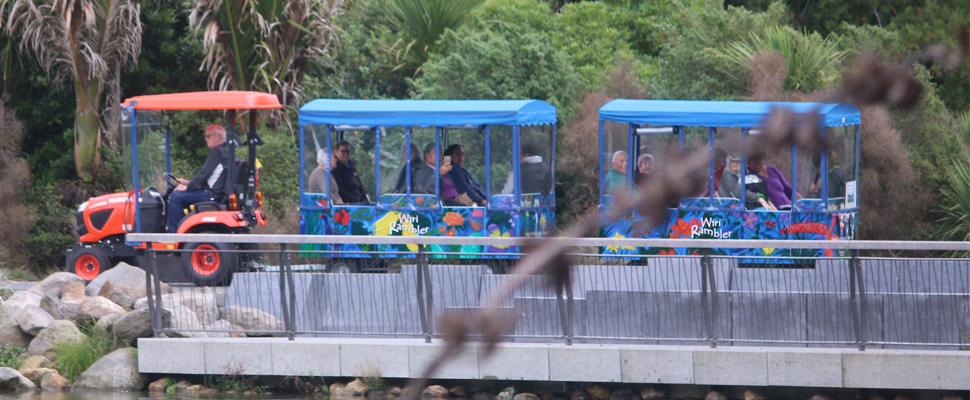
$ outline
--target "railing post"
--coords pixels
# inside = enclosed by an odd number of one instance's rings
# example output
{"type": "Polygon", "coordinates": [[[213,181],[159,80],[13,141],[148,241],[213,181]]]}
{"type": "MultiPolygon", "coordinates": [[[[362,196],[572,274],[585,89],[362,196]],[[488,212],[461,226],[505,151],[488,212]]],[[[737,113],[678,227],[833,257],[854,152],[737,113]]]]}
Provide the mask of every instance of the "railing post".
{"type": "Polygon", "coordinates": [[[853,250],[852,255],[849,261],[850,277],[850,299],[852,303],[853,322],[856,335],[856,340],[859,346],[859,351],[865,351],[867,341],[866,337],[867,321],[867,313],[868,307],[865,292],[865,287],[861,267],[861,261],[858,256],[859,250],[853,250]]]}
{"type": "MultiPolygon", "coordinates": [[[[294,340],[294,334],[295,330],[293,325],[293,316],[290,311],[289,301],[290,297],[287,292],[287,276],[289,273],[289,268],[286,250],[287,246],[286,243],[280,243],[280,260],[281,264],[279,270],[279,285],[281,310],[283,317],[285,330],[288,336],[289,340],[294,340]]],[[[292,294],[292,286],[290,286],[290,294],[292,294]]]]}
{"type": "MultiPolygon", "coordinates": [[[[427,277],[425,275],[429,273],[427,269],[427,256],[424,250],[424,244],[418,244],[416,284],[418,305],[422,328],[426,343],[430,343],[432,330],[430,318],[430,306],[429,297],[425,297],[425,286],[427,277]]],[[[426,290],[431,291],[430,284],[426,290]]]]}
{"type": "Polygon", "coordinates": [[[146,251],[145,258],[149,263],[148,267],[152,272],[146,275],[146,295],[152,328],[154,337],[161,337],[161,331],[162,327],[160,307],[160,297],[156,301],[155,293],[160,294],[160,287],[156,257],[157,253],[151,250],[151,243],[146,243],[146,251]]]}
{"type": "Polygon", "coordinates": [[[710,255],[709,249],[705,249],[701,259],[702,281],[702,307],[705,314],[704,317],[711,343],[711,348],[717,348],[718,334],[716,317],[719,306],[716,280],[714,276],[713,259],[710,255]],[[710,294],[710,299],[708,299],[708,291],[710,294]]]}
{"type": "Polygon", "coordinates": [[[568,279],[563,286],[556,285],[557,300],[560,319],[564,339],[566,345],[571,345],[573,337],[572,328],[573,313],[574,305],[572,293],[571,283],[568,279]]]}

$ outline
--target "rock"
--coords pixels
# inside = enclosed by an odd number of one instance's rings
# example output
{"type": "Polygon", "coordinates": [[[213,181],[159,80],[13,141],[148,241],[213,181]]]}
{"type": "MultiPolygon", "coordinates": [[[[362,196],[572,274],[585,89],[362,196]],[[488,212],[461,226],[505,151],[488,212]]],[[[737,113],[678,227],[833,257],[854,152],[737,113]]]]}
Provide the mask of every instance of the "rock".
{"type": "Polygon", "coordinates": [[[586,392],[590,394],[591,400],[610,400],[611,391],[607,388],[599,384],[594,384],[586,388],[586,392]]]}
{"type": "Polygon", "coordinates": [[[94,321],[111,314],[120,314],[128,311],[106,298],[101,296],[97,296],[95,297],[90,297],[81,303],[76,320],[77,322],[94,321]]]}
{"type": "MultiPolygon", "coordinates": [[[[400,397],[403,393],[403,389],[402,388],[398,386],[393,386],[387,393],[387,397],[390,398],[396,398],[400,397]]],[[[961,400],[963,399],[959,399],[957,400],[961,400]]]]}
{"type": "MultiPolygon", "coordinates": [[[[201,332],[204,328],[195,313],[189,309],[181,305],[177,305],[167,309],[170,313],[169,323],[168,327],[173,330],[166,333],[168,337],[207,337],[206,332],[201,332]]],[[[135,310],[138,311],[143,311],[147,312],[147,308],[135,310]]]]}
{"type": "Polygon", "coordinates": [[[452,396],[464,398],[468,396],[468,395],[467,391],[465,387],[458,385],[460,386],[456,386],[449,389],[449,392],[452,396]]]}
{"type": "Polygon", "coordinates": [[[51,373],[58,372],[54,369],[50,368],[35,368],[27,369],[23,370],[23,368],[17,372],[19,372],[25,377],[38,384],[40,380],[44,375],[51,373]]]}
{"type": "Polygon", "coordinates": [[[16,370],[6,367],[0,367],[0,393],[20,393],[36,390],[36,385],[16,370]]]}
{"type": "Polygon", "coordinates": [[[139,268],[135,267],[123,262],[119,262],[115,267],[103,271],[94,279],[89,282],[85,291],[88,296],[97,296],[105,284],[110,281],[134,288],[140,288],[144,289],[146,285],[146,272],[139,268]]]}
{"type": "Polygon", "coordinates": [[[99,296],[103,297],[128,310],[132,309],[135,301],[140,298],[146,296],[144,287],[140,290],[115,281],[107,281],[102,287],[98,294],[99,296]]]}
{"type": "Polygon", "coordinates": [[[585,391],[574,391],[570,393],[570,400],[591,400],[591,396],[585,391]]]}
{"type": "Polygon", "coordinates": [[[272,315],[257,309],[235,305],[226,307],[224,318],[232,324],[242,327],[243,330],[252,331],[283,331],[285,328],[283,322],[272,315]]]}
{"type": "Polygon", "coordinates": [[[442,386],[438,385],[432,385],[425,388],[422,392],[421,397],[424,398],[433,398],[437,399],[449,397],[449,391],[442,386]]]}
{"type": "Polygon", "coordinates": [[[642,400],[664,400],[666,397],[666,393],[663,391],[653,386],[649,386],[641,390],[640,396],[642,400]]]}
{"type": "Polygon", "coordinates": [[[197,385],[192,385],[186,388],[183,392],[183,394],[191,395],[195,395],[199,394],[202,390],[207,389],[207,387],[203,385],[199,384],[195,384],[197,385]]]}
{"type": "Polygon", "coordinates": [[[56,320],[39,332],[37,336],[32,340],[27,348],[27,354],[33,356],[38,355],[42,355],[53,361],[57,358],[53,350],[55,343],[70,341],[80,341],[84,339],[85,335],[79,331],[73,322],[65,320],[56,320]]]}
{"type": "Polygon", "coordinates": [[[80,374],[73,386],[74,389],[98,389],[132,391],[140,390],[145,386],[146,376],[138,372],[138,361],[133,348],[125,347],[116,350],[101,358],[80,374]]]}
{"type": "Polygon", "coordinates": [[[514,395],[513,400],[540,400],[538,396],[536,394],[530,393],[519,393],[519,394],[514,395]]]}
{"type": "Polygon", "coordinates": [[[832,400],[830,396],[820,393],[816,393],[811,396],[809,400],[832,400]]]}
{"type": "Polygon", "coordinates": [[[75,282],[79,283],[83,286],[83,280],[73,273],[67,272],[57,272],[48,276],[26,291],[33,293],[42,297],[48,295],[60,298],[63,285],[68,282],[75,282]]]}
{"type": "Polygon", "coordinates": [[[613,392],[610,396],[610,400],[640,400],[639,395],[635,394],[631,388],[627,387],[623,387],[613,392]]]}
{"type": "Polygon", "coordinates": [[[513,386],[511,386],[504,389],[495,396],[495,400],[512,400],[517,392],[513,386]]]}
{"type": "Polygon", "coordinates": [[[46,374],[41,377],[40,384],[41,390],[44,392],[62,392],[69,391],[71,387],[71,382],[56,371],[46,374]]]}
{"type": "Polygon", "coordinates": [[[7,303],[0,305],[0,342],[7,346],[25,348],[28,346],[31,340],[31,336],[24,332],[16,321],[16,315],[9,315],[8,312],[13,310],[2,307],[7,303]]]}
{"type": "Polygon", "coordinates": [[[184,380],[177,382],[175,386],[175,392],[178,393],[183,393],[188,387],[192,386],[192,383],[188,381],[184,380]]]}
{"type": "Polygon", "coordinates": [[[208,332],[209,337],[217,338],[218,337],[226,338],[231,337],[235,338],[242,337],[246,337],[246,334],[243,332],[241,327],[232,324],[225,320],[218,320],[209,325],[205,325],[205,328],[208,332]],[[212,332],[214,331],[226,331],[224,332],[212,332]]]}
{"type": "Polygon", "coordinates": [[[28,305],[32,305],[39,306],[42,296],[27,291],[15,292],[12,296],[4,300],[2,304],[0,304],[0,312],[5,312],[10,318],[14,318],[19,314],[20,310],[28,305]]]}
{"type": "MultiPolygon", "coordinates": [[[[98,321],[98,326],[102,326],[110,330],[118,339],[133,340],[144,337],[152,337],[154,333],[151,322],[151,316],[147,308],[132,311],[121,314],[116,314],[105,317],[98,321]]],[[[170,320],[171,316],[168,310],[161,309],[162,326],[165,326],[170,320]]]]}
{"type": "Polygon", "coordinates": [[[16,321],[24,332],[32,336],[36,336],[40,331],[54,321],[54,318],[40,307],[33,305],[28,305],[23,308],[17,316],[16,321]]]}
{"type": "Polygon", "coordinates": [[[61,303],[80,304],[89,297],[85,293],[85,288],[82,282],[78,281],[64,282],[61,292],[60,299],[61,303]]]}
{"type": "Polygon", "coordinates": [[[147,389],[150,394],[161,394],[165,393],[166,384],[168,383],[168,379],[164,378],[152,382],[148,385],[148,389],[147,389]]]}
{"type": "Polygon", "coordinates": [[[343,391],[346,386],[346,384],[338,382],[331,384],[328,389],[329,389],[329,393],[331,397],[339,396],[343,396],[343,391]]]}
{"type": "Polygon", "coordinates": [[[219,319],[218,299],[216,294],[210,288],[206,287],[200,292],[190,293],[179,293],[163,296],[163,304],[168,304],[168,301],[174,301],[174,304],[180,304],[193,311],[197,316],[201,324],[206,325],[210,324],[219,319]]]}
{"type": "MultiPolygon", "coordinates": [[[[726,396],[723,394],[717,391],[711,391],[705,396],[705,400],[727,400],[726,396]]],[[[747,399],[747,392],[751,392],[750,391],[746,391],[745,396],[747,399]]]]}
{"type": "Polygon", "coordinates": [[[57,319],[65,319],[63,315],[60,310],[60,301],[56,296],[47,295],[42,298],[39,306],[56,320],[57,319]]]}
{"type": "Polygon", "coordinates": [[[744,395],[745,400],[765,400],[767,399],[763,396],[757,393],[750,390],[745,390],[744,395]]]}
{"type": "Polygon", "coordinates": [[[342,396],[363,396],[368,390],[368,386],[362,379],[358,378],[346,384],[342,391],[342,396]]]}
{"type": "Polygon", "coordinates": [[[32,356],[22,361],[20,367],[18,371],[26,375],[26,372],[32,369],[43,368],[47,368],[53,366],[53,363],[44,356],[36,355],[38,356],[32,356]]]}

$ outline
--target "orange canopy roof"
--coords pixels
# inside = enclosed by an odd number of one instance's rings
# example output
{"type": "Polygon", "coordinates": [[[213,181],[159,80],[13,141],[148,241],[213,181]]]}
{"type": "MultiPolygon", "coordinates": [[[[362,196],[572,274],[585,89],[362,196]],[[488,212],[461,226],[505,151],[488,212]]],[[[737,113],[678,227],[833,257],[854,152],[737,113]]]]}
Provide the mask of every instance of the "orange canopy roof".
{"type": "Polygon", "coordinates": [[[282,108],[276,95],[258,92],[246,91],[208,91],[206,92],[193,92],[137,96],[126,99],[122,105],[128,107],[132,106],[139,110],[214,110],[237,109],[278,109],[282,108]]]}

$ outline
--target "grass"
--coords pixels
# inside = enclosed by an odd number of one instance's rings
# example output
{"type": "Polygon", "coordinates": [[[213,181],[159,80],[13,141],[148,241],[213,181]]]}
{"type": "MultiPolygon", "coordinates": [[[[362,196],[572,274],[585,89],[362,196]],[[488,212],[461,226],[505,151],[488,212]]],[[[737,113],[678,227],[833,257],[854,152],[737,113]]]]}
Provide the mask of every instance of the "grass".
{"type": "Polygon", "coordinates": [[[7,367],[15,369],[19,369],[23,361],[26,357],[26,350],[22,348],[14,346],[2,346],[0,349],[0,367],[7,367]]]}
{"type": "Polygon", "coordinates": [[[71,381],[75,381],[81,373],[102,357],[114,350],[116,342],[115,335],[101,328],[96,328],[93,322],[78,327],[86,336],[78,341],[68,341],[55,343],[54,350],[57,356],[57,368],[63,376],[71,381]]]}

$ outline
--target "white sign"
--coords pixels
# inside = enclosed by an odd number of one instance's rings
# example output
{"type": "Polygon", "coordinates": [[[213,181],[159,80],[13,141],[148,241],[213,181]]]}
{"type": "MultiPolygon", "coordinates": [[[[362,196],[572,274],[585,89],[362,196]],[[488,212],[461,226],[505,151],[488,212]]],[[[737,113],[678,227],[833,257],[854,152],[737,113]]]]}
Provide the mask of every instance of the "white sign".
{"type": "Polygon", "coordinates": [[[848,209],[852,209],[857,208],[857,181],[847,181],[845,185],[845,201],[844,208],[848,209]]]}

